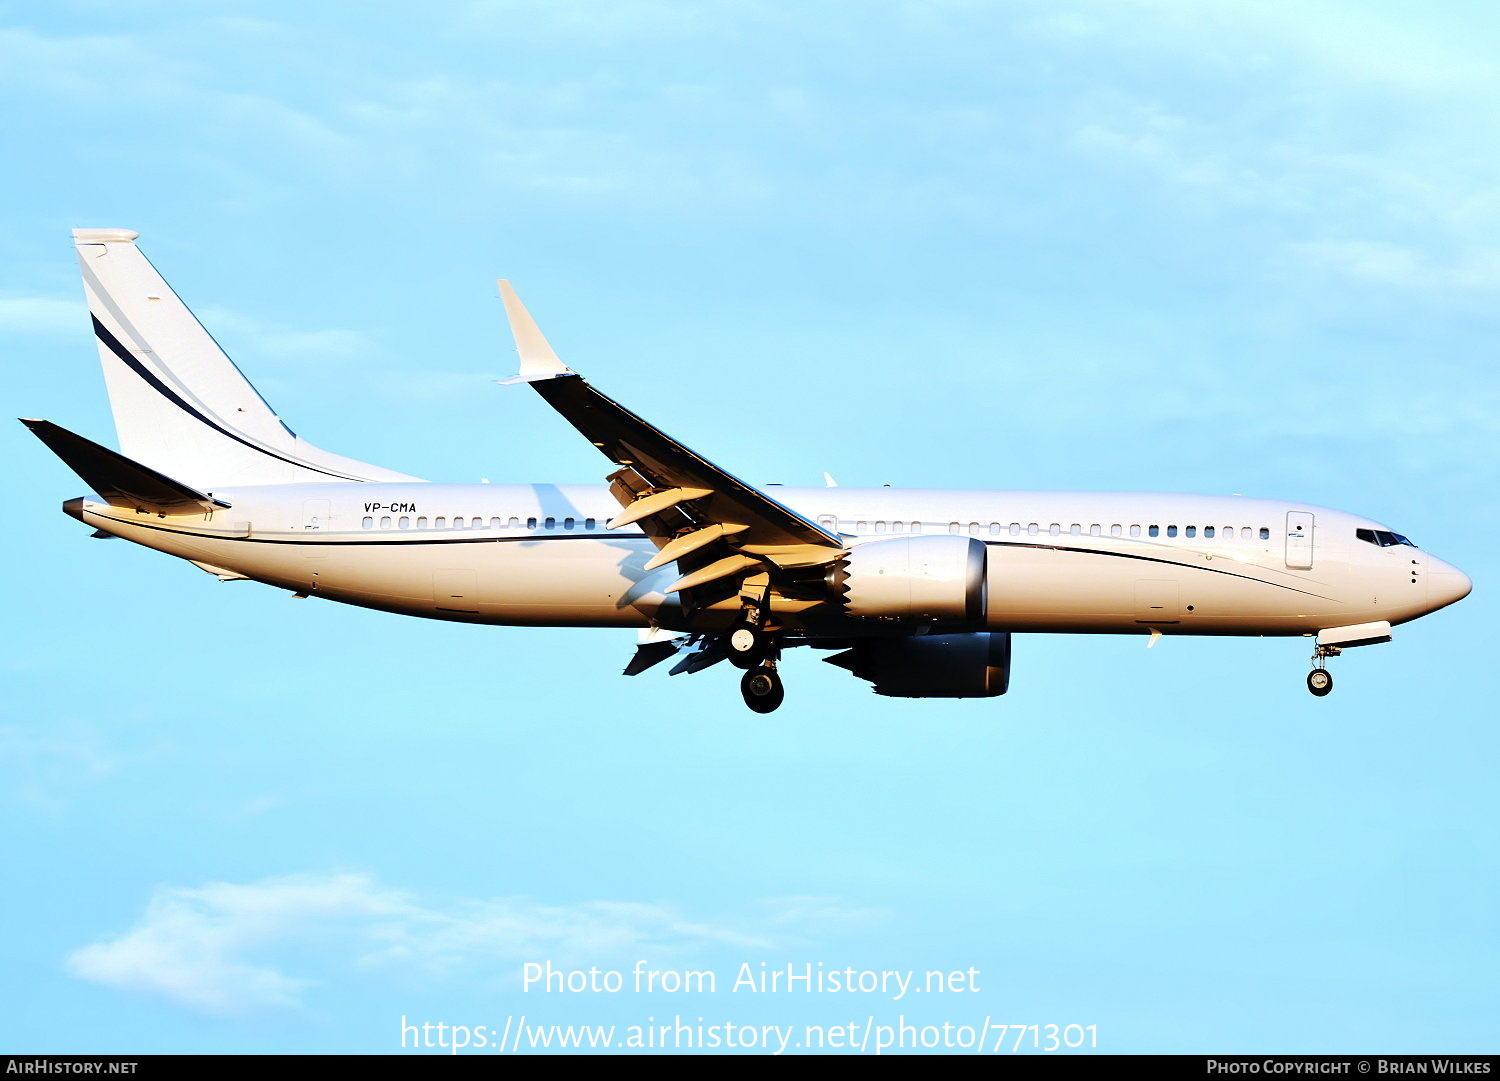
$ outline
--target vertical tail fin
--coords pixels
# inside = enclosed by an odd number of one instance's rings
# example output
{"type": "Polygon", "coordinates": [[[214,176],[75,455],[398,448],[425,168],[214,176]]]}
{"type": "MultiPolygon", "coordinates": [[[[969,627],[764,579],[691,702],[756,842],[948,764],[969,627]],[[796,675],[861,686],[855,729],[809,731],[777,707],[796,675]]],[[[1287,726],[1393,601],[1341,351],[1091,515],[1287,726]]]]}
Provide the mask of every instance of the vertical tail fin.
{"type": "Polygon", "coordinates": [[[320,450],[297,437],[279,418],[135,246],[136,232],[111,229],[78,229],[73,232],[122,453],[128,457],[197,487],[344,481],[396,481],[417,479],[320,450]]]}

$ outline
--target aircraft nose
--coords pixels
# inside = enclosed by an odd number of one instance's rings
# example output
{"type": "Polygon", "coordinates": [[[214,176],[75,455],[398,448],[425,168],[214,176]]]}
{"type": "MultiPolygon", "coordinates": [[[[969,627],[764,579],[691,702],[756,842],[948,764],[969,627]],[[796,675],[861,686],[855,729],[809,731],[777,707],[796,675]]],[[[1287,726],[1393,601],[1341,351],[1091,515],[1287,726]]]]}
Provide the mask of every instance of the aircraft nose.
{"type": "Polygon", "coordinates": [[[1455,567],[1434,559],[1426,576],[1428,589],[1429,601],[1433,610],[1453,604],[1469,595],[1472,589],[1472,581],[1468,576],[1455,567]]]}

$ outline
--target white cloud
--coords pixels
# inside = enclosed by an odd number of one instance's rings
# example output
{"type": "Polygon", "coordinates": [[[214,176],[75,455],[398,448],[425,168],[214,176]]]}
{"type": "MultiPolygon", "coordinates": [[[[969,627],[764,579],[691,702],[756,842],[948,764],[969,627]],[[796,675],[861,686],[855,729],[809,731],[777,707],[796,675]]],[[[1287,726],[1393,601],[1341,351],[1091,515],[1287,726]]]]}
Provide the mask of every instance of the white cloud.
{"type": "Polygon", "coordinates": [[[109,738],[91,724],[64,720],[46,725],[0,724],[0,763],[4,764],[14,785],[12,793],[18,800],[35,807],[54,809],[63,806],[82,789],[98,783],[130,766],[150,760],[160,753],[160,747],[126,750],[114,744],[120,735],[116,729],[109,738]]]}
{"type": "Polygon", "coordinates": [[[151,153],[157,164],[172,162],[196,172],[231,173],[258,192],[276,183],[267,172],[257,167],[269,149],[298,157],[306,167],[337,173],[356,150],[350,135],[319,115],[316,108],[292,104],[285,95],[248,93],[215,85],[233,80],[214,69],[213,58],[223,46],[226,28],[212,20],[198,27],[190,20],[173,29],[187,36],[175,49],[170,42],[148,35],[92,35],[48,34],[25,28],[0,28],[0,84],[16,88],[35,109],[65,108],[92,142],[95,158],[105,160],[119,154],[139,156],[143,142],[132,139],[139,117],[147,114],[159,139],[151,153]],[[252,149],[255,164],[245,168],[245,150],[252,149]]]}
{"type": "Polygon", "coordinates": [[[268,323],[226,308],[207,306],[196,310],[200,321],[225,343],[232,356],[238,353],[274,360],[279,359],[312,360],[332,364],[358,358],[367,358],[376,352],[375,344],[363,333],[344,329],[302,329],[268,323]],[[236,342],[236,348],[229,348],[228,340],[236,342]]]}
{"type": "Polygon", "coordinates": [[[364,920],[391,914],[402,902],[358,875],[296,876],[264,881],[246,886],[216,882],[197,889],[160,889],[152,899],[141,921],[123,936],[72,952],[66,966],[77,977],[115,987],[150,992],[208,1013],[233,1014],[254,1007],[293,1005],[308,981],[286,976],[269,965],[248,960],[245,956],[330,921],[364,920]]]}
{"type": "Polygon", "coordinates": [[[690,36],[706,33],[722,34],[725,23],[748,17],[767,17],[774,14],[774,7],[745,0],[612,0],[607,4],[591,0],[473,0],[464,10],[465,19],[473,25],[513,30],[520,26],[531,32],[605,37],[612,41],[624,37],[690,36]]]}
{"type": "MultiPolygon", "coordinates": [[[[1094,1],[1090,6],[1098,13],[1108,12],[1121,22],[1130,23],[1160,39],[1196,46],[1200,51],[1219,46],[1224,57],[1248,57],[1269,50],[1293,56],[1302,64],[1344,78],[1383,84],[1408,91],[1459,90],[1495,83],[1496,70],[1484,44],[1487,38],[1470,19],[1408,5],[1375,5],[1366,1],[1338,3],[1268,4],[1254,0],[1225,0],[1209,6],[1195,0],[1133,0],[1127,3],[1094,1]]],[[[1493,20],[1485,11],[1474,11],[1480,23],[1493,20]]]]}
{"type": "Polygon", "coordinates": [[[1111,51],[1151,51],[1226,70],[1272,70],[1309,72],[1332,83],[1356,83],[1408,93],[1465,92],[1495,85],[1497,73],[1486,45],[1495,21],[1493,12],[1480,6],[1461,19],[1441,9],[1371,0],[1328,0],[1297,4],[1269,4],[1256,0],[1218,0],[1210,5],[1198,0],[1046,0],[1029,4],[1033,11],[1019,20],[1023,32],[1060,43],[1107,44],[1111,51]]]}
{"type": "Polygon", "coordinates": [[[1229,163],[1223,147],[1215,146],[1212,135],[1181,117],[1142,106],[1131,124],[1091,123],[1083,125],[1076,134],[1076,141],[1082,148],[1097,150],[1131,159],[1159,173],[1171,182],[1187,186],[1212,187],[1220,197],[1259,187],[1253,174],[1238,175],[1246,171],[1229,163]]]}
{"type": "Polygon", "coordinates": [[[1437,290],[1492,290],[1500,287],[1500,251],[1489,249],[1462,252],[1448,262],[1409,246],[1384,242],[1360,241],[1293,243],[1290,248],[1293,255],[1316,268],[1369,283],[1412,289],[1437,290]]]}
{"type": "Polygon", "coordinates": [[[550,906],[525,897],[425,901],[382,885],[366,874],[290,875],[246,884],[212,883],[196,888],[160,887],[137,924],[120,936],[76,950],[65,961],[71,975],[122,990],[152,994],[200,1012],[229,1016],[259,1009],[296,1006],[317,978],[285,969],[357,968],[366,972],[394,969],[440,977],[471,971],[487,974],[529,960],[558,964],[628,963],[717,948],[764,951],[788,946],[836,927],[867,926],[880,915],[823,898],[797,897],[759,901],[742,914],[706,919],[689,917],[671,904],[600,901],[550,906]]]}
{"type": "MultiPolygon", "coordinates": [[[[541,82],[508,83],[488,70],[473,78],[438,70],[389,70],[373,60],[353,67],[344,56],[312,55],[306,39],[278,37],[276,24],[257,25],[242,46],[287,66],[285,83],[250,93],[236,57],[215,68],[227,30],[220,20],[175,22],[168,37],[66,35],[0,27],[0,85],[14,86],[39,108],[64,107],[91,132],[97,157],[140,156],[138,117],[152,116],[151,165],[173,170],[175,184],[199,175],[224,198],[240,205],[292,197],[286,177],[359,189],[373,176],[389,189],[425,191],[471,177],[491,198],[495,186],[568,198],[612,201],[623,195],[659,206],[688,195],[719,200],[758,189],[740,178],[741,164],[681,139],[675,128],[638,124],[641,114],[704,121],[705,112],[719,107],[720,92],[667,80],[639,90],[644,100],[637,108],[621,107],[621,76],[607,72],[565,73],[541,82]]],[[[479,4],[448,31],[470,37],[488,32],[512,39],[522,26],[546,35],[586,33],[608,39],[627,28],[655,39],[665,26],[720,28],[724,12],[709,3],[690,11],[662,0],[638,0],[630,4],[479,4]]]]}
{"type": "Polygon", "coordinates": [[[1497,282],[1495,248],[1500,242],[1500,209],[1493,195],[1500,177],[1493,159],[1468,148],[1489,145],[1500,132],[1487,102],[1500,90],[1500,72],[1474,43],[1485,38],[1451,19],[1433,18],[1409,8],[1328,3],[1289,6],[1238,2],[1206,5],[1175,0],[1131,0],[1109,4],[1078,0],[1023,25],[1081,65],[1098,62],[1101,75],[1071,103],[1073,145],[1085,160],[1159,185],[1191,207],[1198,223],[1254,215],[1257,223],[1242,234],[1249,251],[1238,257],[1274,264],[1290,239],[1299,261],[1358,283],[1423,291],[1491,289],[1497,282]]]}
{"type": "Polygon", "coordinates": [[[67,334],[75,337],[85,333],[88,325],[88,311],[81,299],[74,301],[43,297],[0,298],[0,332],[28,334],[67,334]]]}
{"type": "Polygon", "coordinates": [[[76,730],[71,733],[30,729],[16,725],[0,725],[0,761],[13,761],[43,758],[63,759],[73,764],[73,770],[89,777],[101,777],[115,772],[126,760],[103,747],[97,732],[76,730]]]}

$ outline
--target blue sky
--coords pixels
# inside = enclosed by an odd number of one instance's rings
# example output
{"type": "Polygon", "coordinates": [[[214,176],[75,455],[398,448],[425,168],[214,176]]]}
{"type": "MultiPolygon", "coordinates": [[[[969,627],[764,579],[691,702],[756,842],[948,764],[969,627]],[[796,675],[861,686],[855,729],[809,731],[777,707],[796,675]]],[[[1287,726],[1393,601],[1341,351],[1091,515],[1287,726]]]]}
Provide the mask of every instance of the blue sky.
{"type": "Polygon", "coordinates": [[[491,383],[514,370],[492,279],[512,278],[563,358],[621,401],[747,480],[863,484],[1232,492],[1320,503],[1377,517],[1472,575],[1472,598],[1339,659],[1331,698],[1305,693],[1305,641],[1021,637],[1010,694],[988,701],[891,701],[810,656],[788,658],[788,705],[767,718],[743,710],[726,665],[692,677],[621,679],[629,633],[461,627],[295,600],[121,543],[99,544],[56,509],[80,484],[17,424],[2,437],[15,484],[6,560],[11,617],[0,718],[4,1050],[66,1052],[395,1051],[400,1022],[632,1024],[676,1014],[738,1024],[941,1021],[1095,1024],[1108,1051],[1494,1051],[1497,984],[1496,678],[1489,656],[1500,381],[1491,362],[1500,289],[1497,15],[1479,4],[1084,2],[488,2],[399,5],[161,3],[0,5],[0,109],[12,158],[0,181],[0,313],[12,410],[108,440],[111,425],[68,239],[72,226],[125,226],[283,416],[316,445],[436,480],[591,482],[608,466],[532,394],[491,383]],[[741,962],[871,969],[979,969],[981,990],[894,1002],[875,996],[753,996],[724,990],[741,962]],[[720,975],[714,995],[523,993],[523,962],[627,970],[641,960],[720,975]]]}

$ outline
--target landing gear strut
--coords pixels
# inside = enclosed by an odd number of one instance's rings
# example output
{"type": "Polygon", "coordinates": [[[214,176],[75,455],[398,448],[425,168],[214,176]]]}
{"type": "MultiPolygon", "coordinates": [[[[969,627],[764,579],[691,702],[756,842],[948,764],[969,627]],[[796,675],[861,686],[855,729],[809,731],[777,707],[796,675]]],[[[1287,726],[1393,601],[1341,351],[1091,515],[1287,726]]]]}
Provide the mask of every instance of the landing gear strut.
{"type": "Polygon", "coordinates": [[[737,622],[731,626],[724,639],[728,658],[736,667],[748,670],[763,664],[769,658],[773,658],[777,650],[778,636],[764,617],[760,615],[761,609],[746,607],[737,622]]]}
{"type": "Polygon", "coordinates": [[[784,698],[784,690],[783,685],[775,669],[767,664],[747,670],[741,681],[741,692],[747,706],[755,712],[765,714],[772,712],[780,706],[784,698]]]}
{"type": "Polygon", "coordinates": [[[735,624],[725,637],[728,657],[732,664],[743,669],[750,669],[759,665],[763,658],[772,651],[774,643],[773,637],[749,619],[745,618],[735,624]]]}
{"type": "Polygon", "coordinates": [[[1318,645],[1312,657],[1313,668],[1307,676],[1308,690],[1314,695],[1320,697],[1328,695],[1333,687],[1333,676],[1325,667],[1326,658],[1339,655],[1341,651],[1340,647],[1318,645]]]}
{"type": "Polygon", "coordinates": [[[782,625],[770,613],[771,585],[768,575],[763,580],[753,579],[741,585],[741,598],[742,607],[739,617],[721,640],[731,663],[745,671],[740,684],[742,696],[747,706],[757,713],[766,714],[775,711],[784,701],[784,688],[775,668],[780,652],[782,625]]]}

